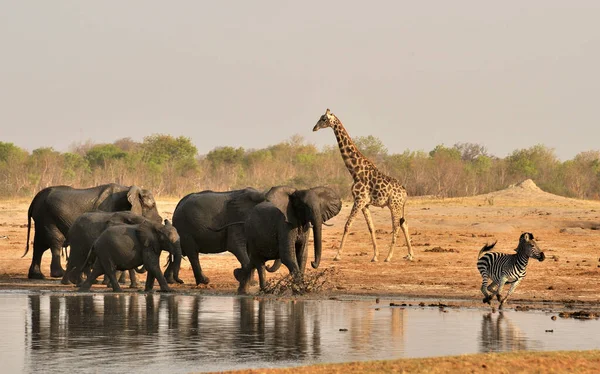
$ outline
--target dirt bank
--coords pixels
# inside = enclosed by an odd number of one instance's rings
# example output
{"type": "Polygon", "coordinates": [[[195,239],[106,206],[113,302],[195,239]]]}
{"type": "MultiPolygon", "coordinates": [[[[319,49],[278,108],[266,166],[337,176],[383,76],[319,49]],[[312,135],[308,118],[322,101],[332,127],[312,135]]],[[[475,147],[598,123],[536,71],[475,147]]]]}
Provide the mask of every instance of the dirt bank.
{"type": "MultiPolygon", "coordinates": [[[[570,199],[546,193],[530,182],[490,194],[460,199],[445,199],[411,198],[406,209],[416,260],[409,262],[402,259],[406,252],[403,236],[399,237],[392,263],[383,262],[387,254],[391,236],[390,214],[388,209],[371,208],[380,252],[380,262],[371,263],[372,247],[364,219],[360,216],[355,222],[341,261],[333,261],[352,202],[345,202],[342,212],[332,220],[333,226],[324,228],[322,268],[336,267],[334,287],[316,297],[338,297],[346,295],[386,297],[399,300],[423,297],[451,301],[461,305],[481,305],[480,283],[481,279],[475,265],[479,249],[486,243],[498,240],[497,249],[506,252],[512,252],[521,233],[527,231],[534,233],[540,247],[545,250],[547,257],[545,262],[530,261],[527,277],[516,290],[509,305],[528,304],[575,308],[600,308],[600,251],[597,244],[600,240],[600,202],[570,199]]],[[[0,206],[0,289],[48,289],[71,290],[71,286],[60,285],[58,280],[35,281],[26,279],[32,253],[21,259],[25,246],[28,201],[1,201],[0,206]]],[[[197,292],[211,294],[234,294],[238,286],[231,272],[239,265],[231,254],[201,256],[202,267],[212,282],[207,286],[195,287],[189,262],[184,262],[181,276],[187,284],[176,287],[181,292],[197,292]]],[[[163,217],[170,218],[178,199],[158,201],[159,211],[163,217]]],[[[42,271],[49,274],[50,253],[44,255],[42,271]]],[[[100,286],[95,286],[98,291],[105,290],[100,286]]]]}

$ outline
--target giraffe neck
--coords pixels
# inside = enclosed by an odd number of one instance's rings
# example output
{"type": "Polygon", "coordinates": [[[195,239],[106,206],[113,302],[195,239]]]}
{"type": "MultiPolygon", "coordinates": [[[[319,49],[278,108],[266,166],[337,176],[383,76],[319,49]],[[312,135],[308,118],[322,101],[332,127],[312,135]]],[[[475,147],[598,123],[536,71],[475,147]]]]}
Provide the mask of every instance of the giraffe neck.
{"type": "Polygon", "coordinates": [[[342,124],[339,119],[332,127],[337,140],[341,155],[346,166],[355,181],[359,180],[358,175],[358,171],[363,169],[366,167],[374,167],[374,164],[363,155],[358,149],[342,124]]]}

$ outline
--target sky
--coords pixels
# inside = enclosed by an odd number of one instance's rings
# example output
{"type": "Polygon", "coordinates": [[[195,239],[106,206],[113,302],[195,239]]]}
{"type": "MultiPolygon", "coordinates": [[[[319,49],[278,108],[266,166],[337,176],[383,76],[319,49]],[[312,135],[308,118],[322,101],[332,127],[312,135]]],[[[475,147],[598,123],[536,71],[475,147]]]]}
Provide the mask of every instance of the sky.
{"type": "Polygon", "coordinates": [[[556,155],[565,161],[580,152],[600,149],[600,2],[539,0],[491,2],[477,1],[259,1],[16,1],[0,0],[0,141],[11,142],[30,151],[48,145],[61,152],[78,142],[106,143],[128,136],[140,142],[144,136],[158,133],[189,137],[202,155],[218,146],[261,148],[284,141],[297,133],[318,147],[337,144],[330,129],[312,133],[312,128],[328,107],[337,115],[352,137],[372,135],[381,139],[390,153],[433,149],[436,145],[469,142],[485,145],[490,153],[503,158],[514,150],[542,144],[555,149],[556,155]]]}

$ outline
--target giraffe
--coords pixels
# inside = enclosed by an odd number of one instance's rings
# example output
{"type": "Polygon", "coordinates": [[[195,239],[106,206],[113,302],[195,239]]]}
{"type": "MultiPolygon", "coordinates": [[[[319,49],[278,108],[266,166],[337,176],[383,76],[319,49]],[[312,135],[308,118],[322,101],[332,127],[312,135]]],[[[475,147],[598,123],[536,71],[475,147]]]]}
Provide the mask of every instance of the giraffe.
{"type": "Polygon", "coordinates": [[[407,198],[407,192],[398,180],[382,173],[374,164],[361,153],[353,142],[340,120],[328,109],[314,127],[313,131],[329,127],[333,129],[344,162],[354,181],[351,188],[354,201],[352,209],[345,225],[340,245],[334,260],[339,261],[350,228],[358,212],[362,211],[370,233],[374,252],[372,262],[378,261],[378,252],[374,227],[369,209],[370,204],[377,207],[389,207],[391,214],[393,231],[391,245],[385,262],[389,262],[392,258],[398,232],[402,229],[408,248],[408,254],[404,259],[413,260],[413,253],[407,225],[404,215],[404,208],[407,198]]]}

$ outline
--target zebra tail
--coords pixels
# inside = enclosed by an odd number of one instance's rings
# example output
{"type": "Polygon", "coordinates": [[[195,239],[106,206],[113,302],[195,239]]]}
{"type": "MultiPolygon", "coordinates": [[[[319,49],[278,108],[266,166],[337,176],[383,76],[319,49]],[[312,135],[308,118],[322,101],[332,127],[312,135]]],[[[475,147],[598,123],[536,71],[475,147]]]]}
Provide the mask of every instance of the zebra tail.
{"type": "Polygon", "coordinates": [[[482,255],[489,251],[493,249],[497,242],[497,239],[495,242],[491,244],[487,244],[483,246],[483,248],[479,251],[478,258],[478,259],[482,257],[482,255]]]}

